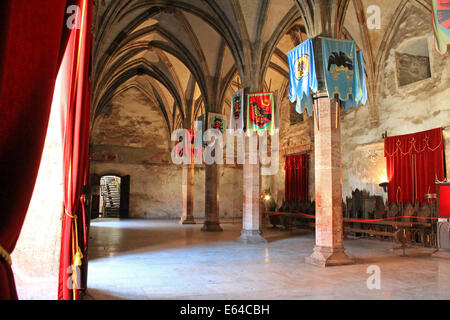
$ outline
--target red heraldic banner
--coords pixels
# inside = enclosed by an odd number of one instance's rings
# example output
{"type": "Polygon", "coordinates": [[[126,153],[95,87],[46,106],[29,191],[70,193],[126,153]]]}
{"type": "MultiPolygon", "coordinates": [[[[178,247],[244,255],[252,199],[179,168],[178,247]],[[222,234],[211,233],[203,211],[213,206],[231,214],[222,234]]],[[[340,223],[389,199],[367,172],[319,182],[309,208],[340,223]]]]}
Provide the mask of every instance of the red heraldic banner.
{"type": "Polygon", "coordinates": [[[259,135],[263,135],[264,131],[268,130],[272,136],[275,130],[274,111],[274,92],[266,92],[262,93],[253,93],[247,95],[247,133],[250,137],[255,130],[259,135]]]}

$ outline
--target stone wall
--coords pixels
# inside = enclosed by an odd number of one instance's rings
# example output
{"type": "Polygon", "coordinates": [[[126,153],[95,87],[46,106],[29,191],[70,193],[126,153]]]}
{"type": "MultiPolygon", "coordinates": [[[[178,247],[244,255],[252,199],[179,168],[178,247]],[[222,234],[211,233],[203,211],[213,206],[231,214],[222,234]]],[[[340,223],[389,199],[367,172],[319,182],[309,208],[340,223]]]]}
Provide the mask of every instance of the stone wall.
{"type": "MultiPolygon", "coordinates": [[[[100,117],[95,124],[91,140],[91,174],[102,175],[108,174],[125,175],[130,175],[130,207],[129,216],[133,218],[177,218],[181,217],[182,195],[182,166],[174,165],[171,160],[169,148],[170,144],[167,126],[160,110],[138,90],[131,88],[117,95],[107,108],[107,112],[100,117]]],[[[242,206],[242,168],[227,166],[221,166],[220,171],[219,198],[219,209],[221,217],[241,216],[242,206]]],[[[194,203],[194,217],[199,218],[204,218],[205,188],[205,175],[204,166],[199,166],[195,168],[194,203]]]]}
{"type": "MultiPolygon", "coordinates": [[[[407,15],[407,19],[402,23],[391,41],[390,50],[384,68],[384,79],[382,83],[380,103],[378,107],[379,121],[372,124],[368,105],[342,112],[341,117],[343,183],[343,199],[351,195],[351,191],[356,189],[365,190],[371,194],[380,195],[386,199],[387,195],[378,184],[387,180],[386,171],[386,161],[384,157],[384,143],[381,135],[386,132],[390,136],[412,133],[450,125],[450,61],[447,56],[442,57],[434,50],[434,38],[429,16],[416,8],[411,6],[407,15]],[[407,52],[418,52],[421,58],[424,52],[428,52],[430,64],[431,78],[424,75],[419,76],[424,79],[400,86],[406,80],[398,81],[399,71],[396,57],[401,53],[404,57],[407,52]],[[414,48],[426,44],[429,48],[414,48]]],[[[288,99],[284,97],[281,108],[280,150],[288,153],[293,153],[307,149],[307,144],[311,143],[310,159],[309,198],[314,201],[314,119],[304,114],[305,120],[291,125],[289,120],[290,114],[295,105],[289,103],[288,99]]],[[[285,175],[284,166],[284,157],[280,153],[280,169],[276,175],[262,178],[262,189],[270,189],[279,206],[283,201],[285,175]]],[[[447,175],[450,178],[450,128],[445,128],[444,133],[445,152],[447,175]]]]}
{"type": "MultiPolygon", "coordinates": [[[[129,216],[132,218],[146,218],[150,219],[179,218],[181,215],[182,195],[181,182],[182,166],[167,164],[134,164],[114,162],[93,161],[91,165],[91,172],[101,176],[105,174],[130,175],[130,207],[129,216]]],[[[238,168],[220,166],[220,172],[219,195],[219,207],[220,217],[240,217],[242,210],[242,170],[238,168]]],[[[194,182],[194,218],[204,218],[205,193],[205,172],[204,167],[195,167],[194,182]]]]}
{"type": "MultiPolygon", "coordinates": [[[[450,125],[450,59],[446,56],[442,57],[434,50],[434,40],[432,26],[429,22],[429,16],[416,8],[412,8],[392,40],[391,47],[384,68],[384,80],[382,84],[380,104],[378,106],[379,121],[371,125],[368,106],[363,106],[345,113],[342,117],[343,190],[343,197],[349,196],[354,189],[366,190],[373,194],[381,195],[386,199],[387,195],[377,184],[386,181],[386,163],[383,151],[384,147],[382,135],[385,131],[390,136],[412,133],[450,125]],[[432,77],[399,87],[396,54],[414,45],[414,43],[427,43],[432,77]]],[[[447,176],[450,176],[450,127],[444,130],[446,150],[445,154],[446,160],[447,176]]]]}
{"type": "MultiPolygon", "coordinates": [[[[429,15],[411,6],[403,22],[389,44],[390,51],[384,64],[384,73],[379,104],[375,106],[367,105],[341,113],[343,174],[342,179],[344,200],[356,188],[378,195],[387,196],[378,184],[387,180],[382,134],[386,132],[390,136],[411,133],[449,125],[450,105],[448,97],[450,93],[450,63],[448,57],[441,57],[435,52],[432,27],[429,21],[429,15]],[[405,79],[399,82],[398,56],[415,55],[422,57],[428,51],[431,77],[421,76],[422,80],[403,85],[405,79]],[[376,108],[378,112],[378,121],[374,123],[369,108],[376,108]],[[428,43],[428,50],[424,50],[423,43],[428,43]]],[[[92,140],[93,160],[92,173],[107,173],[120,172],[131,175],[130,216],[151,218],[166,217],[178,217],[181,210],[181,167],[172,166],[169,156],[169,133],[161,112],[137,89],[130,89],[116,96],[104,115],[96,123],[92,140]]],[[[314,201],[314,120],[305,113],[303,121],[290,121],[291,112],[295,107],[286,96],[281,101],[280,160],[278,174],[261,177],[261,188],[270,190],[279,206],[284,198],[284,155],[302,152],[310,152],[309,197],[314,201]]],[[[236,215],[242,205],[242,173],[241,168],[221,168],[221,180],[219,190],[220,215],[225,216],[236,215]]],[[[194,211],[197,218],[204,215],[204,169],[200,167],[195,169],[194,211]]],[[[450,132],[447,128],[444,132],[446,147],[447,172],[450,167],[450,132]]]]}

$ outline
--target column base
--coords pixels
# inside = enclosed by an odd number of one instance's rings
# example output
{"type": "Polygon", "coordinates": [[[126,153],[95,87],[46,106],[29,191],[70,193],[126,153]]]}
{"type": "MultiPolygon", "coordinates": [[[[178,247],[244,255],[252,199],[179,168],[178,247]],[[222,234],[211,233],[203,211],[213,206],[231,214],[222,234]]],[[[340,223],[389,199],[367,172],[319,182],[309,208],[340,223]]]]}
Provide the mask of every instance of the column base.
{"type": "Polygon", "coordinates": [[[180,223],[181,224],[185,225],[190,224],[196,224],[195,219],[194,221],[194,217],[188,217],[184,218],[181,218],[180,223]]]}
{"type": "Polygon", "coordinates": [[[222,232],[223,230],[220,225],[220,222],[217,222],[205,221],[203,226],[201,229],[201,231],[206,232],[222,232]]]}
{"type": "Polygon", "coordinates": [[[267,243],[267,240],[263,237],[261,235],[261,231],[257,230],[244,230],[244,228],[241,232],[241,236],[236,240],[239,242],[245,244],[254,244],[267,243]]]}
{"type": "Polygon", "coordinates": [[[306,263],[322,267],[333,266],[345,265],[349,265],[355,262],[349,258],[344,252],[344,248],[339,248],[325,247],[315,246],[313,254],[305,259],[306,263]]]}
{"type": "Polygon", "coordinates": [[[436,252],[432,254],[432,258],[433,257],[437,258],[450,259],[450,251],[445,251],[440,250],[436,251],[436,252]]]}

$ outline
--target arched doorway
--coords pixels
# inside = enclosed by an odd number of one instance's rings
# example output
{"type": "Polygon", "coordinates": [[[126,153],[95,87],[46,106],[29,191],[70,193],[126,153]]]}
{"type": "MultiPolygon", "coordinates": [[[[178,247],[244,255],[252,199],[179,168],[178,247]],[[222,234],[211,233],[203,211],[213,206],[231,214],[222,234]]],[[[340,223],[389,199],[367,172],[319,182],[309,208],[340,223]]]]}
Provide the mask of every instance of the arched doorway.
{"type": "Polygon", "coordinates": [[[96,174],[92,175],[93,186],[95,186],[96,191],[92,194],[91,215],[91,219],[102,218],[127,218],[129,215],[130,181],[130,176],[128,175],[121,176],[116,174],[109,174],[98,175],[96,174]]]}
{"type": "Polygon", "coordinates": [[[109,175],[105,175],[100,178],[100,188],[99,211],[99,217],[112,218],[120,218],[120,206],[121,184],[121,177],[117,176],[109,175]]]}

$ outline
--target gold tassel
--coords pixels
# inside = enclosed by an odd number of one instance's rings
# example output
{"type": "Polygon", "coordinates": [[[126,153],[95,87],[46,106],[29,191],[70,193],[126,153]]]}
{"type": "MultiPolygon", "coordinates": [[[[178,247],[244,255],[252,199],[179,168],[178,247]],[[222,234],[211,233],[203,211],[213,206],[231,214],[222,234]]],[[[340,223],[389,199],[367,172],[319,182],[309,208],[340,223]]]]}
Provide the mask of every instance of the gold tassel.
{"type": "Polygon", "coordinates": [[[73,262],[74,266],[81,266],[82,264],[83,255],[79,246],[77,249],[77,251],[74,257],[74,261],[73,262]]]}
{"type": "Polygon", "coordinates": [[[12,265],[12,261],[9,253],[0,245],[0,256],[4,261],[10,265],[12,265]]]}

